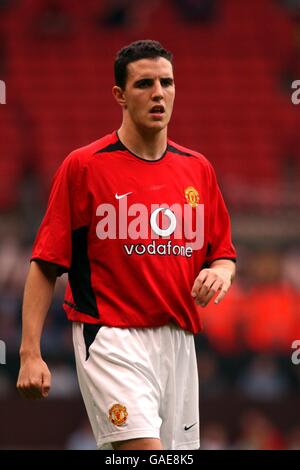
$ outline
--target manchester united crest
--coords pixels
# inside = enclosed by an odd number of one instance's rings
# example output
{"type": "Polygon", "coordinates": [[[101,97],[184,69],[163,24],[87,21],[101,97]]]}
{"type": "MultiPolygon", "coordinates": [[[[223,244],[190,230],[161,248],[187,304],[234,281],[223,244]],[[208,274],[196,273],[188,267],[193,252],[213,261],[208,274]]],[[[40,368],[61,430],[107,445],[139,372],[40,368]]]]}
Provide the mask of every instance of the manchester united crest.
{"type": "Polygon", "coordinates": [[[127,419],[128,414],[127,410],[125,406],[120,404],[114,404],[109,410],[109,419],[113,424],[117,426],[121,426],[124,425],[127,419]]]}
{"type": "Polygon", "coordinates": [[[187,202],[191,207],[195,208],[199,203],[199,194],[197,190],[194,187],[190,186],[189,186],[184,191],[187,202]]]}

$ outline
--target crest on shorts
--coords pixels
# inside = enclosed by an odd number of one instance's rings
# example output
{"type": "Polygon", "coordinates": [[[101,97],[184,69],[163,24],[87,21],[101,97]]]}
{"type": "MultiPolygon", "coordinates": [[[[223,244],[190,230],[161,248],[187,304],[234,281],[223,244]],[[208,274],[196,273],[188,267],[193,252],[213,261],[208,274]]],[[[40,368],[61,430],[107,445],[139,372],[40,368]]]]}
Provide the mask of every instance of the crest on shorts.
{"type": "Polygon", "coordinates": [[[120,404],[114,404],[109,410],[109,419],[113,424],[117,426],[121,426],[124,425],[127,419],[128,414],[127,410],[125,406],[120,404]]]}
{"type": "Polygon", "coordinates": [[[184,191],[187,202],[191,207],[195,208],[199,203],[199,195],[198,191],[194,188],[195,187],[189,186],[184,191]]]}

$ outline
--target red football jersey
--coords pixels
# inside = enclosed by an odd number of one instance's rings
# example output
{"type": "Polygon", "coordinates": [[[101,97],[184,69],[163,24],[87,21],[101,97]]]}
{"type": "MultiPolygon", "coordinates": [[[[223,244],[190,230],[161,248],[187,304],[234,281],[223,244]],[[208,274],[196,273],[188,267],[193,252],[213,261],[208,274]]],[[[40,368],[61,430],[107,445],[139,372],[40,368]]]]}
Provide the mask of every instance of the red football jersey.
{"type": "Polygon", "coordinates": [[[231,241],[229,216],[219,189],[212,166],[201,154],[178,145],[168,139],[167,149],[159,160],[151,161],[143,159],[130,152],[119,139],[116,131],[85,147],[75,150],[65,159],[54,177],[47,210],[37,235],[33,249],[32,259],[58,264],[60,273],[68,272],[69,281],[65,295],[64,308],[70,320],[119,327],[155,327],[174,322],[184,329],[196,333],[201,330],[201,319],[191,294],[193,283],[202,268],[217,259],[235,259],[236,253],[231,241]]]}

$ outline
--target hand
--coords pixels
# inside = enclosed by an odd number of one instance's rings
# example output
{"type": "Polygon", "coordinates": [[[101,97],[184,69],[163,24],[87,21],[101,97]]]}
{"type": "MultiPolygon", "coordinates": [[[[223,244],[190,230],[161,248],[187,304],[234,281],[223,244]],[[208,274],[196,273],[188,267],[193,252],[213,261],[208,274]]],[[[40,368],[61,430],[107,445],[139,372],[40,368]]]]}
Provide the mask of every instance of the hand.
{"type": "Polygon", "coordinates": [[[47,398],[51,385],[51,374],[48,368],[46,363],[40,358],[28,358],[21,361],[21,365],[18,379],[17,384],[17,388],[20,394],[25,398],[34,400],[43,398],[47,398]]]}
{"type": "Polygon", "coordinates": [[[194,297],[196,304],[200,305],[204,308],[206,306],[217,292],[220,291],[214,302],[217,304],[223,299],[228,290],[230,286],[232,281],[231,279],[232,275],[231,271],[225,268],[218,267],[201,270],[199,274],[195,280],[191,293],[192,297],[194,297]]]}

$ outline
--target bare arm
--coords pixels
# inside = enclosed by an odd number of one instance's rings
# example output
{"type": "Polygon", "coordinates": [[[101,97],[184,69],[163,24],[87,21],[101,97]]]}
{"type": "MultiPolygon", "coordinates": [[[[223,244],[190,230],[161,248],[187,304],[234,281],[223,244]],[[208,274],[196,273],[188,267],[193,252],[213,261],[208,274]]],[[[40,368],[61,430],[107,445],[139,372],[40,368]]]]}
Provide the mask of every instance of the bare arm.
{"type": "Polygon", "coordinates": [[[31,264],[25,286],[23,303],[22,324],[22,339],[20,349],[20,368],[17,386],[18,390],[24,397],[34,399],[42,398],[47,396],[51,385],[51,375],[49,370],[41,355],[40,344],[42,331],[46,316],[51,303],[57,275],[57,268],[52,265],[44,263],[38,263],[33,261],[31,264]]]}
{"type": "Polygon", "coordinates": [[[194,283],[191,294],[194,298],[196,303],[204,307],[208,304],[215,294],[220,291],[219,295],[216,297],[215,302],[217,304],[223,299],[231,285],[234,278],[236,269],[234,261],[223,259],[213,261],[209,268],[201,270],[194,283]]]}

